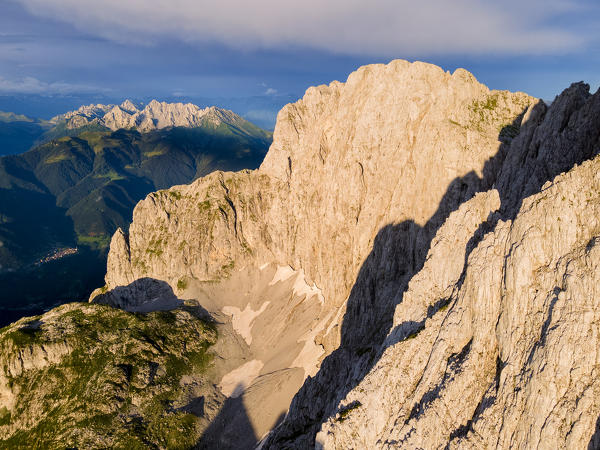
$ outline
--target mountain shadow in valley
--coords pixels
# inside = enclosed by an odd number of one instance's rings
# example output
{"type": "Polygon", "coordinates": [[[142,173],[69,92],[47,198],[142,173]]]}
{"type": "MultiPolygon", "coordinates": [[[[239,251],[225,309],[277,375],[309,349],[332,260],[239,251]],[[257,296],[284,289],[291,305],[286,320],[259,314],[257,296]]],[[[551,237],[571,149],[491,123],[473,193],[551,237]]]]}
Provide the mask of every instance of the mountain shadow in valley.
{"type": "MultiPolygon", "coordinates": [[[[254,449],[258,440],[244,404],[243,395],[236,397],[230,397],[226,399],[218,414],[203,433],[196,446],[197,449],[205,450],[216,449],[230,449],[249,450],[254,449]]],[[[239,386],[235,389],[243,391],[244,386],[239,386]]]]}
{"type": "MultiPolygon", "coordinates": [[[[251,422],[246,408],[244,404],[244,396],[242,395],[236,398],[228,397],[222,406],[219,413],[204,432],[197,444],[196,448],[203,450],[217,449],[226,450],[250,450],[256,447],[261,436],[256,436],[254,428],[251,422]]],[[[281,414],[277,419],[275,423],[277,424],[281,423],[286,414],[281,414]]],[[[238,386],[237,390],[243,390],[244,386],[238,386]]]]}
{"type": "Polygon", "coordinates": [[[81,247],[76,254],[54,261],[15,272],[8,272],[0,273],[0,328],[6,326],[23,317],[42,314],[48,310],[61,304],[78,301],[87,301],[90,291],[104,282],[106,254],[81,247]]]}
{"type": "MultiPolygon", "coordinates": [[[[392,325],[395,308],[401,302],[410,280],[422,268],[433,237],[449,215],[476,193],[496,187],[502,203],[499,211],[482,224],[466,247],[464,275],[469,255],[486,233],[493,230],[498,220],[507,220],[515,217],[524,198],[540,191],[545,182],[600,153],[600,122],[593,119],[600,116],[600,92],[590,96],[588,85],[576,83],[562,93],[553,103],[550,110],[541,101],[531,109],[527,122],[514,139],[510,139],[516,127],[520,127],[523,114],[499,133],[500,146],[497,154],[485,163],[482,179],[473,172],[455,180],[450,184],[435,213],[423,227],[410,221],[387,225],[378,232],[371,252],[364,261],[348,299],[346,312],[342,322],[340,347],[324,359],[316,376],[307,379],[292,401],[288,415],[281,425],[272,431],[263,448],[314,448],[316,435],[323,423],[336,414],[337,406],[373,367],[381,356],[383,343],[392,325]],[[586,123],[587,127],[572,125],[578,121],[586,123]]],[[[405,337],[418,331],[424,324],[413,322],[399,325],[405,337]]],[[[439,302],[427,314],[431,316],[446,304],[439,302]]]]}
{"type": "Polygon", "coordinates": [[[48,122],[10,113],[0,111],[0,155],[17,154],[27,151],[41,138],[46,131],[51,126],[48,122]]]}

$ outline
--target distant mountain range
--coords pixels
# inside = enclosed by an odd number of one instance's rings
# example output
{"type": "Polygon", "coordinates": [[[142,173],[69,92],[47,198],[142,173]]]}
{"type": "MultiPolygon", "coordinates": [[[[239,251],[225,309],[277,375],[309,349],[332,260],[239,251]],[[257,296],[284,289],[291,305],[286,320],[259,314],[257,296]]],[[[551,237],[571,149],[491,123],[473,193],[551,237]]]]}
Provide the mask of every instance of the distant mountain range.
{"type": "MultiPolygon", "coordinates": [[[[258,167],[271,143],[271,133],[263,130],[230,111],[214,107],[202,109],[192,104],[170,104],[153,101],[141,110],[128,101],[118,105],[95,105],[85,106],[42,123],[44,131],[35,138],[47,141],[22,154],[0,157],[0,306],[20,307],[24,303],[44,303],[51,298],[84,298],[101,280],[101,274],[104,269],[104,255],[112,233],[119,227],[128,227],[134,205],[150,192],[189,182],[214,170],[235,170],[258,167]],[[85,274],[86,280],[79,283],[66,280],[56,292],[57,272],[69,272],[58,268],[79,259],[80,270],[70,272],[85,274]],[[31,284],[32,279],[41,275],[42,279],[31,284]]],[[[28,119],[15,115],[11,123],[21,127],[28,119]]]]}
{"type": "Polygon", "coordinates": [[[159,102],[154,99],[143,108],[136,105],[129,99],[118,105],[106,105],[100,104],[83,106],[76,110],[55,117],[49,121],[59,128],[78,129],[84,126],[96,125],[103,126],[112,130],[125,129],[135,129],[141,132],[145,132],[172,127],[184,127],[189,128],[202,127],[215,128],[223,124],[239,128],[251,134],[259,132],[257,128],[236,114],[231,111],[213,106],[205,108],[201,108],[193,104],[159,102]]]}
{"type": "Polygon", "coordinates": [[[21,114],[0,111],[0,156],[22,153],[41,143],[65,136],[73,136],[87,130],[98,130],[107,129],[115,131],[119,129],[133,129],[143,132],[175,127],[196,128],[216,128],[222,125],[233,127],[250,136],[261,136],[270,139],[270,133],[260,128],[229,110],[213,106],[203,108],[191,103],[170,103],[153,100],[146,105],[136,104],[130,100],[126,100],[120,104],[92,104],[82,106],[75,110],[55,116],[48,120],[32,118],[21,114]]]}
{"type": "MultiPolygon", "coordinates": [[[[169,103],[192,103],[203,108],[214,105],[234,111],[240,116],[265,129],[273,130],[277,113],[286,104],[296,101],[299,96],[295,94],[265,94],[243,97],[212,97],[190,96],[162,96],[161,99],[169,103]]],[[[110,104],[119,105],[122,101],[121,97],[101,95],[67,95],[45,96],[37,94],[24,94],[4,95],[0,94],[0,111],[10,111],[30,117],[42,118],[48,120],[67,111],[76,110],[82,105],[97,104],[110,104]]],[[[155,97],[135,97],[130,99],[134,105],[146,105],[155,97]]]]}

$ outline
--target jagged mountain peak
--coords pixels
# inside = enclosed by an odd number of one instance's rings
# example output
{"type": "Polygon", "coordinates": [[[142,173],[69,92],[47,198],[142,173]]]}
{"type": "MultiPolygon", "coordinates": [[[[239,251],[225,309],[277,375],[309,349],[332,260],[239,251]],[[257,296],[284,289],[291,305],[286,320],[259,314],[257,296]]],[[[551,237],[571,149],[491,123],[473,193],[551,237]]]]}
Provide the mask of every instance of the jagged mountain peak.
{"type": "Polygon", "coordinates": [[[135,105],[131,100],[127,99],[119,105],[120,108],[125,111],[133,113],[139,110],[138,106],[135,105]]]}
{"type": "Polygon", "coordinates": [[[191,127],[210,126],[215,127],[222,123],[229,125],[246,124],[245,120],[231,111],[214,106],[203,108],[191,103],[174,103],[162,102],[154,99],[143,107],[135,105],[132,101],[126,100],[119,105],[111,104],[95,104],[82,106],[76,110],[54,117],[51,121],[56,124],[64,123],[67,129],[73,129],[92,124],[103,126],[113,130],[134,128],[141,132],[146,132],[171,127],[191,127]]]}

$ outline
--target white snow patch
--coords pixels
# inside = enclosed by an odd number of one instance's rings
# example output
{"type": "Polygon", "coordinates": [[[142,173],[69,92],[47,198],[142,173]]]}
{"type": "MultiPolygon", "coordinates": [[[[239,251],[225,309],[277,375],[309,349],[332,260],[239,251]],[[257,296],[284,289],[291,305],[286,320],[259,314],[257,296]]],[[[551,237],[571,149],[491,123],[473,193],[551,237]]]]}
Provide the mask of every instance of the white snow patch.
{"type": "Polygon", "coordinates": [[[287,280],[296,274],[296,279],[294,280],[293,291],[294,294],[299,297],[305,297],[309,298],[313,296],[316,296],[322,306],[324,303],[324,297],[321,290],[313,283],[311,287],[306,281],[306,278],[303,270],[296,271],[289,266],[278,266],[277,270],[272,281],[269,284],[270,287],[278,282],[287,280]]]}
{"type": "Polygon", "coordinates": [[[246,341],[249,346],[252,342],[252,336],[251,331],[254,319],[264,312],[270,302],[268,300],[262,304],[261,309],[254,311],[251,307],[249,303],[244,310],[240,310],[240,308],[232,306],[226,306],[222,308],[222,312],[231,316],[232,316],[232,325],[235,331],[246,341]]]}
{"type": "Polygon", "coordinates": [[[235,369],[224,376],[218,386],[221,391],[225,396],[235,398],[239,397],[258,376],[264,365],[263,361],[256,360],[252,360],[235,369]]]}
{"type": "Polygon", "coordinates": [[[288,279],[296,273],[290,266],[278,266],[277,270],[273,278],[273,279],[269,284],[269,286],[276,284],[277,282],[284,281],[288,279]]]}
{"type": "Polygon", "coordinates": [[[324,297],[321,290],[314,283],[311,287],[306,281],[304,271],[300,270],[296,279],[293,286],[293,290],[294,294],[300,297],[307,296],[305,297],[309,298],[316,295],[321,305],[325,304],[324,303],[324,297]]]}
{"type": "Polygon", "coordinates": [[[314,342],[316,336],[324,329],[327,322],[331,316],[333,311],[330,311],[324,319],[312,330],[310,330],[297,341],[299,343],[304,341],[305,343],[301,351],[292,363],[291,367],[296,367],[303,368],[305,373],[304,378],[306,379],[309,375],[314,376],[318,371],[318,363],[320,356],[324,354],[324,350],[322,346],[318,345],[314,342]]]}

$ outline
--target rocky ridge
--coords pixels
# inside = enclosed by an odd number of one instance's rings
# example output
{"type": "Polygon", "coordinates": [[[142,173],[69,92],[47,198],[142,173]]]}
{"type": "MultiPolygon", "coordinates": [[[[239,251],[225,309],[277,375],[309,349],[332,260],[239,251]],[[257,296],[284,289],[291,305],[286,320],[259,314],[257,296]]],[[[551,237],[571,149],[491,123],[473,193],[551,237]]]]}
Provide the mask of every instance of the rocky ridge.
{"type": "MultiPolygon", "coordinates": [[[[485,448],[489,447],[596,448],[600,441],[597,422],[600,412],[595,374],[598,369],[596,323],[596,245],[598,234],[597,208],[600,204],[597,170],[600,147],[600,94],[590,95],[589,86],[578,82],[563,92],[549,107],[541,103],[529,109],[523,118],[519,135],[510,143],[493,188],[470,199],[450,215],[433,240],[423,266],[406,285],[393,292],[380,292],[371,302],[397,305],[384,342],[363,350],[351,345],[352,337],[322,363],[318,376],[306,382],[295,398],[284,423],[274,431],[265,444],[267,448],[314,446],[321,448],[485,448]]],[[[358,280],[355,288],[375,282],[370,277],[358,280]]],[[[358,316],[347,315],[344,322],[359,323],[358,316]]],[[[355,301],[362,306],[368,298],[363,293],[355,301]]]]}
{"type": "MultiPolygon", "coordinates": [[[[152,301],[137,288],[138,279],[156,279],[168,283],[180,298],[195,298],[211,312],[249,311],[259,316],[250,319],[252,343],[259,338],[274,342],[287,333],[301,333],[295,346],[284,346],[291,362],[276,357],[283,349],[275,346],[272,354],[254,358],[264,364],[255,378],[297,367],[304,369],[304,379],[310,374],[286,418],[266,444],[280,446],[286,432],[313,443],[318,424],[337,409],[337,389],[306,393],[323,376],[336,387],[347,384],[355,359],[358,364],[384,340],[392,323],[394,307],[401,299],[396,296],[423,264],[431,241],[449,214],[479,191],[488,191],[496,181],[511,142],[518,133],[524,118],[531,117],[538,101],[524,94],[489,90],[463,69],[451,74],[429,64],[395,61],[387,65],[365,66],[349,76],[348,81],[309,89],[301,101],[287,106],[279,113],[272,146],[259,170],[234,173],[214,173],[188,186],[179,186],[164,193],[154,193],[136,207],[128,234],[118,231],[111,242],[104,292],[91,295],[95,300],[126,307],[152,301]],[[263,293],[257,298],[246,296],[233,305],[227,284],[237,277],[255,282],[262,268],[275,265],[302,279],[302,289],[292,289],[286,301],[276,301],[263,293]],[[323,360],[333,352],[346,364],[335,373],[324,373],[323,360]],[[308,417],[297,417],[296,409],[304,397],[310,403],[308,417]],[[262,317],[280,321],[276,329],[258,323],[262,317]],[[303,309],[302,321],[281,308],[303,309]]],[[[278,394],[276,389],[253,401],[263,402],[278,394]]],[[[258,437],[269,429],[257,429],[258,437]]]]}
{"type": "Polygon", "coordinates": [[[245,120],[231,111],[213,106],[205,108],[201,108],[191,103],[169,103],[153,100],[144,107],[137,106],[128,99],[119,105],[106,105],[100,104],[83,106],[75,110],[52,118],[50,122],[57,125],[63,123],[67,129],[75,129],[90,125],[99,125],[110,129],[114,131],[120,129],[135,129],[141,132],[146,132],[171,127],[185,127],[190,128],[202,126],[216,128],[221,124],[234,125],[243,127],[247,124],[245,120]]]}
{"type": "Polygon", "coordinates": [[[140,312],[200,303],[217,322],[218,338],[213,347],[215,357],[204,383],[215,388],[212,418],[196,445],[201,448],[250,448],[259,441],[261,448],[435,448],[536,447],[595,448],[600,446],[598,360],[598,260],[600,189],[600,93],[590,94],[588,85],[575,83],[548,105],[524,94],[489,90],[461,68],[451,74],[429,64],[395,61],[387,65],[364,66],[345,81],[308,89],[304,98],[280,111],[272,145],[261,167],[256,171],[216,172],[187,185],[151,194],[136,206],[128,233],[120,230],[112,237],[105,286],[93,293],[90,300],[140,312]]]}
{"type": "Polygon", "coordinates": [[[317,445],[324,448],[385,448],[426,446],[432,448],[587,448],[598,448],[597,420],[600,413],[597,346],[598,306],[598,248],[599,176],[600,161],[596,158],[546,183],[541,193],[526,198],[514,220],[498,220],[492,232],[485,235],[475,248],[468,249],[469,234],[456,233],[466,227],[472,231],[500,206],[497,190],[486,193],[493,201],[477,197],[463,205],[457,214],[452,215],[437,235],[423,270],[413,278],[395,314],[392,328],[374,366],[340,402],[317,436],[317,445]],[[451,236],[457,239],[455,245],[447,246],[451,236]]]}

